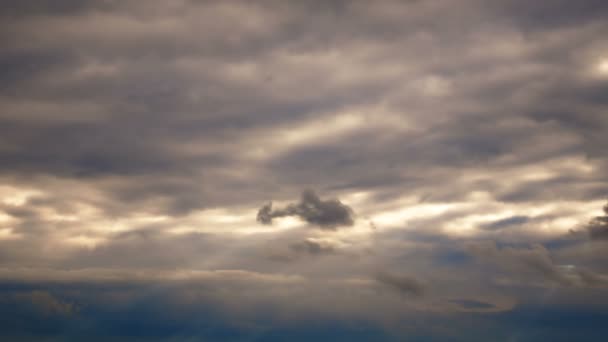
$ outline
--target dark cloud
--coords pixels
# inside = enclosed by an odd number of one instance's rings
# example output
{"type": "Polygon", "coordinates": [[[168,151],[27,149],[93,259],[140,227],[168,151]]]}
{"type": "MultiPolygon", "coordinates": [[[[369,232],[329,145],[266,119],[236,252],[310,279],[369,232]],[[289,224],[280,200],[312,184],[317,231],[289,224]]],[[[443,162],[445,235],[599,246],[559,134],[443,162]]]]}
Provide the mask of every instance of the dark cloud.
{"type": "Polygon", "coordinates": [[[352,226],[354,223],[354,213],[351,208],[336,199],[322,200],[311,190],[307,190],[302,193],[300,202],[295,204],[288,204],[285,208],[275,209],[272,208],[272,203],[267,204],[260,208],[257,215],[257,221],[263,224],[272,224],[272,220],[275,218],[291,216],[297,216],[307,223],[318,226],[322,229],[332,230],[342,226],[352,226]]]}
{"type": "Polygon", "coordinates": [[[591,239],[600,240],[604,240],[608,239],[608,203],[603,207],[604,215],[595,217],[588,223],[587,228],[591,239]]]}
{"type": "Polygon", "coordinates": [[[273,215],[272,204],[273,203],[269,203],[264,205],[258,210],[257,217],[256,216],[257,221],[263,224],[272,224],[273,215]]]}
{"type": "Polygon", "coordinates": [[[414,296],[418,297],[423,295],[425,291],[423,284],[418,280],[412,277],[406,275],[393,273],[392,272],[380,271],[375,276],[376,281],[392,289],[397,291],[402,294],[409,296],[414,296]]]}

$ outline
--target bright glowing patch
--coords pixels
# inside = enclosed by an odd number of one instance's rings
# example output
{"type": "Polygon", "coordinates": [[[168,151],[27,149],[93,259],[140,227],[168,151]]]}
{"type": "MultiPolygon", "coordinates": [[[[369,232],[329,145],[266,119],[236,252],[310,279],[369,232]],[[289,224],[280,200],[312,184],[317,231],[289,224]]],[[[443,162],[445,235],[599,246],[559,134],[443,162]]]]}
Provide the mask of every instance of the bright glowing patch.
{"type": "Polygon", "coordinates": [[[13,221],[13,218],[10,216],[6,214],[0,212],[0,223],[3,223],[13,221]]]}
{"type": "Polygon", "coordinates": [[[427,218],[439,215],[453,208],[458,204],[423,204],[421,205],[417,205],[404,209],[385,212],[374,216],[371,219],[375,224],[393,226],[398,225],[402,225],[409,220],[419,218],[427,218]]]}
{"type": "Polygon", "coordinates": [[[604,59],[600,61],[597,67],[597,70],[600,74],[608,76],[608,59],[604,59]]]}
{"type": "Polygon", "coordinates": [[[451,235],[464,236],[474,235],[477,231],[477,227],[485,223],[496,221],[508,218],[514,214],[511,212],[499,212],[501,213],[485,214],[480,214],[470,215],[460,218],[454,220],[444,225],[444,232],[451,235]]]}
{"type": "Polygon", "coordinates": [[[295,228],[303,225],[302,220],[301,222],[298,218],[292,217],[282,217],[276,219],[276,223],[272,223],[278,228],[276,229],[286,229],[295,228]]]}
{"type": "Polygon", "coordinates": [[[343,196],[341,199],[342,202],[350,206],[351,206],[363,203],[370,198],[371,194],[371,192],[361,191],[353,193],[343,196]]]}
{"type": "Polygon", "coordinates": [[[13,229],[9,228],[3,228],[1,229],[0,230],[0,241],[3,240],[11,240],[18,239],[22,237],[22,235],[14,232],[13,229]]]}
{"type": "Polygon", "coordinates": [[[319,120],[312,122],[300,127],[296,130],[292,130],[283,132],[280,138],[282,143],[293,144],[293,145],[314,142],[315,140],[340,134],[347,132],[362,126],[364,122],[362,115],[347,113],[337,116],[332,120],[319,120]]]}
{"type": "Polygon", "coordinates": [[[54,215],[49,215],[48,219],[49,221],[66,222],[76,222],[79,220],[78,216],[74,215],[68,215],[52,214],[54,215]]]}
{"type": "Polygon", "coordinates": [[[78,215],[77,221],[84,222],[88,222],[87,227],[99,233],[105,234],[110,233],[116,233],[125,232],[134,229],[134,227],[140,227],[149,224],[161,223],[167,220],[168,216],[136,215],[128,218],[112,219],[105,219],[94,216],[89,218],[81,215],[78,215]]]}
{"type": "Polygon", "coordinates": [[[249,158],[260,159],[265,159],[282,153],[292,148],[312,143],[317,143],[321,141],[327,141],[352,132],[365,126],[365,120],[364,116],[358,113],[352,113],[348,112],[335,115],[330,119],[318,119],[307,122],[301,122],[296,125],[288,127],[276,127],[269,131],[256,135],[253,141],[249,142],[247,146],[256,146],[252,149],[245,153],[249,158]],[[263,136],[269,137],[264,140],[259,139],[263,136]]]}
{"type": "Polygon", "coordinates": [[[16,206],[20,206],[26,203],[28,199],[32,197],[37,195],[41,195],[41,192],[34,190],[28,190],[7,186],[0,186],[0,202],[9,205],[16,206]]]}
{"type": "Polygon", "coordinates": [[[211,209],[213,210],[208,210],[202,213],[199,216],[200,219],[214,224],[226,224],[242,222],[247,221],[254,217],[255,213],[246,213],[249,215],[244,215],[241,213],[231,213],[226,210],[218,209],[211,209]]]}

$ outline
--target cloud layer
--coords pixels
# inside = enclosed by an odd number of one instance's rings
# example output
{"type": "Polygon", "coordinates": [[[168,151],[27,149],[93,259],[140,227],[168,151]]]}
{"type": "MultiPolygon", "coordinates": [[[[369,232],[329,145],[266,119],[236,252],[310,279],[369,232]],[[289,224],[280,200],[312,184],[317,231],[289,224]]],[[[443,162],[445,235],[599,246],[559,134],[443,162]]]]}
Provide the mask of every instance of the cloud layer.
{"type": "Polygon", "coordinates": [[[608,311],[607,195],[608,147],[608,2],[601,0],[573,1],[475,0],[355,1],[122,1],[24,0],[2,5],[0,17],[0,309],[0,340],[104,340],[213,341],[382,340],[469,341],[599,340],[608,334],[604,322],[608,311]]]}

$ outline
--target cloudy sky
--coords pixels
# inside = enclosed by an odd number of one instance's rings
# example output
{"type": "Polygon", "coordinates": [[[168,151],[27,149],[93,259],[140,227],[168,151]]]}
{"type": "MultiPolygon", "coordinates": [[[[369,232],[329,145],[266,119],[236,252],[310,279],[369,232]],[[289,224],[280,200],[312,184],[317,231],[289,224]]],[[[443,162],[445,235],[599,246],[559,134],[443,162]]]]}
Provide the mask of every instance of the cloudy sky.
{"type": "Polygon", "coordinates": [[[123,341],[601,341],[608,329],[608,177],[608,2],[601,0],[222,1],[19,0],[2,4],[0,19],[0,339],[15,341],[123,341]]]}

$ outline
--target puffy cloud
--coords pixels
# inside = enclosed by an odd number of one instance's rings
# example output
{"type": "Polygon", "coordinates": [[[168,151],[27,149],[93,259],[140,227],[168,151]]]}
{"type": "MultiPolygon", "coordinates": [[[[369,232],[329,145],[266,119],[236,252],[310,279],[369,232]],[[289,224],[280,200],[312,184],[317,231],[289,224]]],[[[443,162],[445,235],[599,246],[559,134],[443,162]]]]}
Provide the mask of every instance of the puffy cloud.
{"type": "Polygon", "coordinates": [[[257,221],[263,224],[272,224],[272,219],[277,218],[291,216],[295,216],[310,224],[318,226],[322,229],[333,230],[342,226],[352,226],[354,223],[354,211],[348,206],[336,199],[322,200],[311,190],[305,190],[302,194],[300,202],[294,204],[290,204],[283,208],[277,209],[272,209],[272,203],[266,204],[259,209],[257,216],[257,221]]]}

